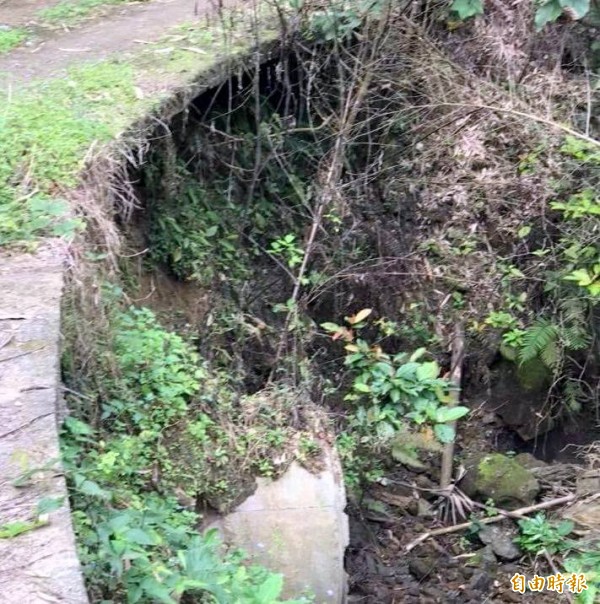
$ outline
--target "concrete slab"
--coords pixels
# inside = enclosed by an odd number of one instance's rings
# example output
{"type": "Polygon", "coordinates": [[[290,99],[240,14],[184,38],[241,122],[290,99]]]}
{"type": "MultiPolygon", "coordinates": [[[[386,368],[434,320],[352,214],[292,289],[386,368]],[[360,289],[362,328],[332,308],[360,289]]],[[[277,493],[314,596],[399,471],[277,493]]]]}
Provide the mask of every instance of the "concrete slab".
{"type": "Polygon", "coordinates": [[[313,474],[294,462],[282,477],[275,481],[258,479],[256,492],[228,515],[212,524],[220,530],[226,543],[243,549],[250,554],[252,560],[285,575],[285,596],[289,598],[297,597],[305,592],[315,594],[315,604],[342,604],[346,599],[347,588],[344,567],[344,553],[349,541],[348,519],[345,513],[346,499],[340,463],[334,451],[324,444],[324,468],[319,474],[313,474]]]}
{"type": "Polygon", "coordinates": [[[34,255],[0,256],[0,525],[34,518],[37,505],[42,498],[63,498],[63,505],[50,515],[48,525],[11,538],[0,539],[0,604],[47,604],[51,602],[70,604],[84,604],[88,602],[77,557],[65,482],[60,472],[57,420],[59,391],[60,329],[60,299],[63,283],[62,252],[49,246],[34,255]],[[15,487],[11,482],[26,471],[45,466],[49,468],[32,476],[25,487],[15,487]]]}

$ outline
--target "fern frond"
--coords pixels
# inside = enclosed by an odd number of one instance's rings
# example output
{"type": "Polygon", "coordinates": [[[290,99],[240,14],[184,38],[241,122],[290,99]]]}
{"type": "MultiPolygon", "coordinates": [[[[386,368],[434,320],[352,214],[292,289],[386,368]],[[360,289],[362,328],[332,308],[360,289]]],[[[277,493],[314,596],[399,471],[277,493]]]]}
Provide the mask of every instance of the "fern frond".
{"type": "Polygon", "coordinates": [[[561,339],[563,346],[569,350],[581,350],[587,348],[590,344],[591,340],[591,336],[582,325],[572,325],[564,328],[561,331],[561,339]]]}
{"type": "Polygon", "coordinates": [[[557,339],[552,339],[540,350],[539,355],[543,363],[550,369],[556,369],[562,360],[562,352],[563,350],[557,339]]]}
{"type": "Polygon", "coordinates": [[[560,314],[562,322],[568,325],[585,325],[587,321],[588,306],[585,300],[578,298],[568,298],[561,300],[559,304],[560,314]]]}
{"type": "MultiPolygon", "coordinates": [[[[519,352],[519,360],[521,364],[534,359],[539,356],[541,357],[544,350],[556,344],[558,339],[558,327],[546,319],[537,319],[526,331],[522,339],[522,345],[519,352]]],[[[550,359],[555,358],[557,363],[559,356],[557,351],[553,354],[551,348],[545,355],[550,359]]]]}

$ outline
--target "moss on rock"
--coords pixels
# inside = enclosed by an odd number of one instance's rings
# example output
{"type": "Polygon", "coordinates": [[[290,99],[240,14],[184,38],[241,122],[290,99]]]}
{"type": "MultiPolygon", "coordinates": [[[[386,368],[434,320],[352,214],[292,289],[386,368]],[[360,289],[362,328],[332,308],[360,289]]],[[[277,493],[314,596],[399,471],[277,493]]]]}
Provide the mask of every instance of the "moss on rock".
{"type": "Polygon", "coordinates": [[[539,484],[531,471],[522,465],[515,459],[502,454],[489,454],[480,459],[473,467],[472,476],[468,490],[474,495],[479,495],[483,500],[492,499],[499,507],[513,508],[532,503],[540,490],[539,484]]]}

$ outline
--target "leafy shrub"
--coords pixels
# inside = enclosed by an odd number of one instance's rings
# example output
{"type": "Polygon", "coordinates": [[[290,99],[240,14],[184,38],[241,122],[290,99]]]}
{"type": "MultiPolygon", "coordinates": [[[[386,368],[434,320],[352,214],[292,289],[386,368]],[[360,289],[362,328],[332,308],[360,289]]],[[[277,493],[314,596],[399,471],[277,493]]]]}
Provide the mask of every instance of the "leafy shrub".
{"type": "MultiPolygon", "coordinates": [[[[372,480],[382,475],[382,466],[372,454],[379,450],[388,451],[396,461],[415,467],[422,466],[417,456],[417,450],[439,450],[439,443],[451,442],[456,435],[452,423],[469,413],[468,407],[447,405],[453,400],[450,395],[451,383],[440,376],[440,368],[437,362],[421,360],[427,351],[422,347],[411,355],[407,353],[387,354],[381,346],[354,335],[366,326],[365,320],[371,312],[368,308],[345,320],[349,327],[323,322],[322,327],[336,339],[344,339],[346,354],[345,363],[350,369],[352,377],[351,391],[345,395],[344,399],[354,405],[348,422],[353,431],[343,432],[337,440],[350,485],[357,485],[361,479],[372,480]]],[[[389,327],[389,322],[380,320],[377,324],[384,333],[389,327]]]]}
{"type": "Polygon", "coordinates": [[[190,345],[178,335],[162,329],[150,309],[138,309],[131,307],[129,312],[121,314],[117,319],[114,352],[118,360],[118,376],[109,386],[109,398],[104,408],[104,418],[113,417],[116,421],[123,422],[139,430],[158,431],[185,415],[188,401],[199,389],[199,381],[205,374],[197,354],[190,345]]]}
{"type": "Polygon", "coordinates": [[[151,224],[150,237],[152,255],[155,260],[169,267],[178,278],[185,280],[196,280],[202,283],[208,283],[220,273],[230,276],[239,273],[243,266],[240,257],[242,248],[240,244],[240,234],[228,225],[235,224],[236,207],[228,204],[224,195],[213,193],[191,180],[189,175],[182,173],[183,182],[182,191],[169,201],[161,201],[153,210],[154,217],[151,224]]]}
{"type": "Polygon", "coordinates": [[[588,588],[581,593],[576,595],[575,600],[578,604],[593,604],[597,602],[600,594],[600,543],[587,545],[581,552],[571,554],[564,560],[563,565],[566,572],[578,575],[584,574],[588,588]]]}
{"type": "Polygon", "coordinates": [[[202,602],[272,604],[279,602],[283,578],[260,567],[249,566],[240,552],[225,553],[215,533],[198,534],[198,517],[175,498],[176,474],[168,442],[169,428],[185,419],[187,432],[199,445],[194,454],[206,457],[217,454],[213,447],[216,423],[193,407],[191,403],[207,394],[200,392],[201,386],[210,389],[207,373],[194,349],[178,335],[162,329],[149,309],[132,309],[115,317],[114,357],[107,352],[105,360],[116,362],[116,377],[107,379],[104,413],[105,427],[96,428],[72,417],[66,419],[62,436],[63,460],[68,473],[79,552],[92,601],[160,602],[174,604],[185,594],[202,602]]]}
{"type": "Polygon", "coordinates": [[[547,520],[543,513],[539,513],[530,518],[522,519],[518,521],[520,532],[517,542],[522,549],[527,552],[532,554],[537,555],[545,551],[551,555],[569,549],[570,543],[566,538],[572,531],[574,526],[571,521],[563,521],[556,523],[547,520]]]}
{"type": "MultiPolygon", "coordinates": [[[[371,425],[381,437],[393,437],[408,418],[417,425],[432,424],[436,435],[443,443],[454,439],[454,432],[450,424],[468,413],[468,407],[448,407],[450,383],[445,379],[440,378],[440,368],[436,361],[420,361],[427,351],[422,347],[410,356],[406,353],[388,354],[378,345],[371,345],[364,339],[356,338],[350,329],[331,323],[325,323],[321,325],[335,337],[345,337],[347,342],[345,364],[350,367],[354,375],[351,392],[345,396],[345,400],[354,402],[357,406],[355,413],[357,423],[371,425]]],[[[347,319],[353,331],[364,328],[363,321],[371,311],[366,309],[347,319]]]]}
{"type": "MultiPolygon", "coordinates": [[[[586,16],[590,9],[590,0],[536,0],[535,26],[538,31],[542,29],[549,23],[555,22],[563,13],[568,12],[576,19],[580,19],[586,16]]],[[[462,21],[475,16],[484,14],[484,4],[483,0],[453,0],[451,7],[451,11],[457,15],[458,19],[462,21]]]]}

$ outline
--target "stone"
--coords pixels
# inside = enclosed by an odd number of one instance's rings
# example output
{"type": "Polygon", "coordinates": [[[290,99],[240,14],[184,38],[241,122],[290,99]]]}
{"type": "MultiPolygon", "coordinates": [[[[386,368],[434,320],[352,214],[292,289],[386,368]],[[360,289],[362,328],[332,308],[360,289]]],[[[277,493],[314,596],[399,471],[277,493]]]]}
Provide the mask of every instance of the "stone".
{"type": "Polygon", "coordinates": [[[418,557],[412,557],[409,562],[409,569],[412,575],[417,579],[422,580],[430,576],[435,571],[437,564],[437,560],[433,557],[418,557]]]}
{"type": "Polygon", "coordinates": [[[469,567],[476,567],[486,569],[495,569],[497,566],[497,562],[496,557],[492,548],[489,544],[484,547],[476,551],[474,556],[467,561],[466,565],[469,567]]]}
{"type": "Polygon", "coordinates": [[[511,561],[521,557],[521,551],[514,542],[515,535],[511,532],[498,526],[485,525],[479,530],[478,537],[483,543],[490,546],[494,554],[504,560],[511,561]]]}
{"type": "Polygon", "coordinates": [[[348,518],[345,513],[346,498],[340,462],[335,451],[322,441],[323,457],[322,470],[316,475],[294,462],[277,481],[258,477],[256,491],[229,514],[212,522],[205,528],[217,528],[226,544],[242,549],[248,553],[252,562],[262,565],[285,576],[283,598],[296,598],[304,592],[312,593],[319,604],[342,604],[347,596],[347,582],[344,566],[344,554],[349,542],[348,518]]]}
{"type": "Polygon", "coordinates": [[[511,361],[503,360],[495,364],[490,370],[490,389],[491,395],[487,406],[489,410],[495,412],[507,426],[516,431],[523,440],[528,441],[552,429],[553,425],[548,414],[543,412],[547,401],[547,394],[552,381],[552,373],[541,362],[536,359],[519,365],[511,361]]]}
{"type": "Polygon", "coordinates": [[[563,517],[574,522],[578,526],[592,532],[593,534],[600,535],[600,504],[596,501],[591,501],[580,501],[567,508],[563,513],[563,517]]]}
{"type": "Polygon", "coordinates": [[[494,453],[466,462],[467,472],[461,483],[462,490],[471,497],[478,497],[483,501],[491,499],[500,507],[510,509],[528,505],[534,501],[540,490],[540,485],[530,469],[525,468],[513,458],[498,453],[494,453]]]}
{"type": "Polygon", "coordinates": [[[579,475],[576,480],[576,494],[581,497],[595,494],[600,492],[600,469],[594,469],[590,470],[586,470],[579,475]]]}
{"type": "Polygon", "coordinates": [[[470,588],[476,591],[481,591],[479,592],[487,591],[491,585],[493,579],[487,571],[483,570],[475,571],[469,582],[470,588]]]}
{"type": "Polygon", "coordinates": [[[544,461],[535,457],[535,456],[530,453],[520,453],[514,457],[515,461],[524,467],[528,469],[532,469],[546,467],[548,464],[544,461]]]}

